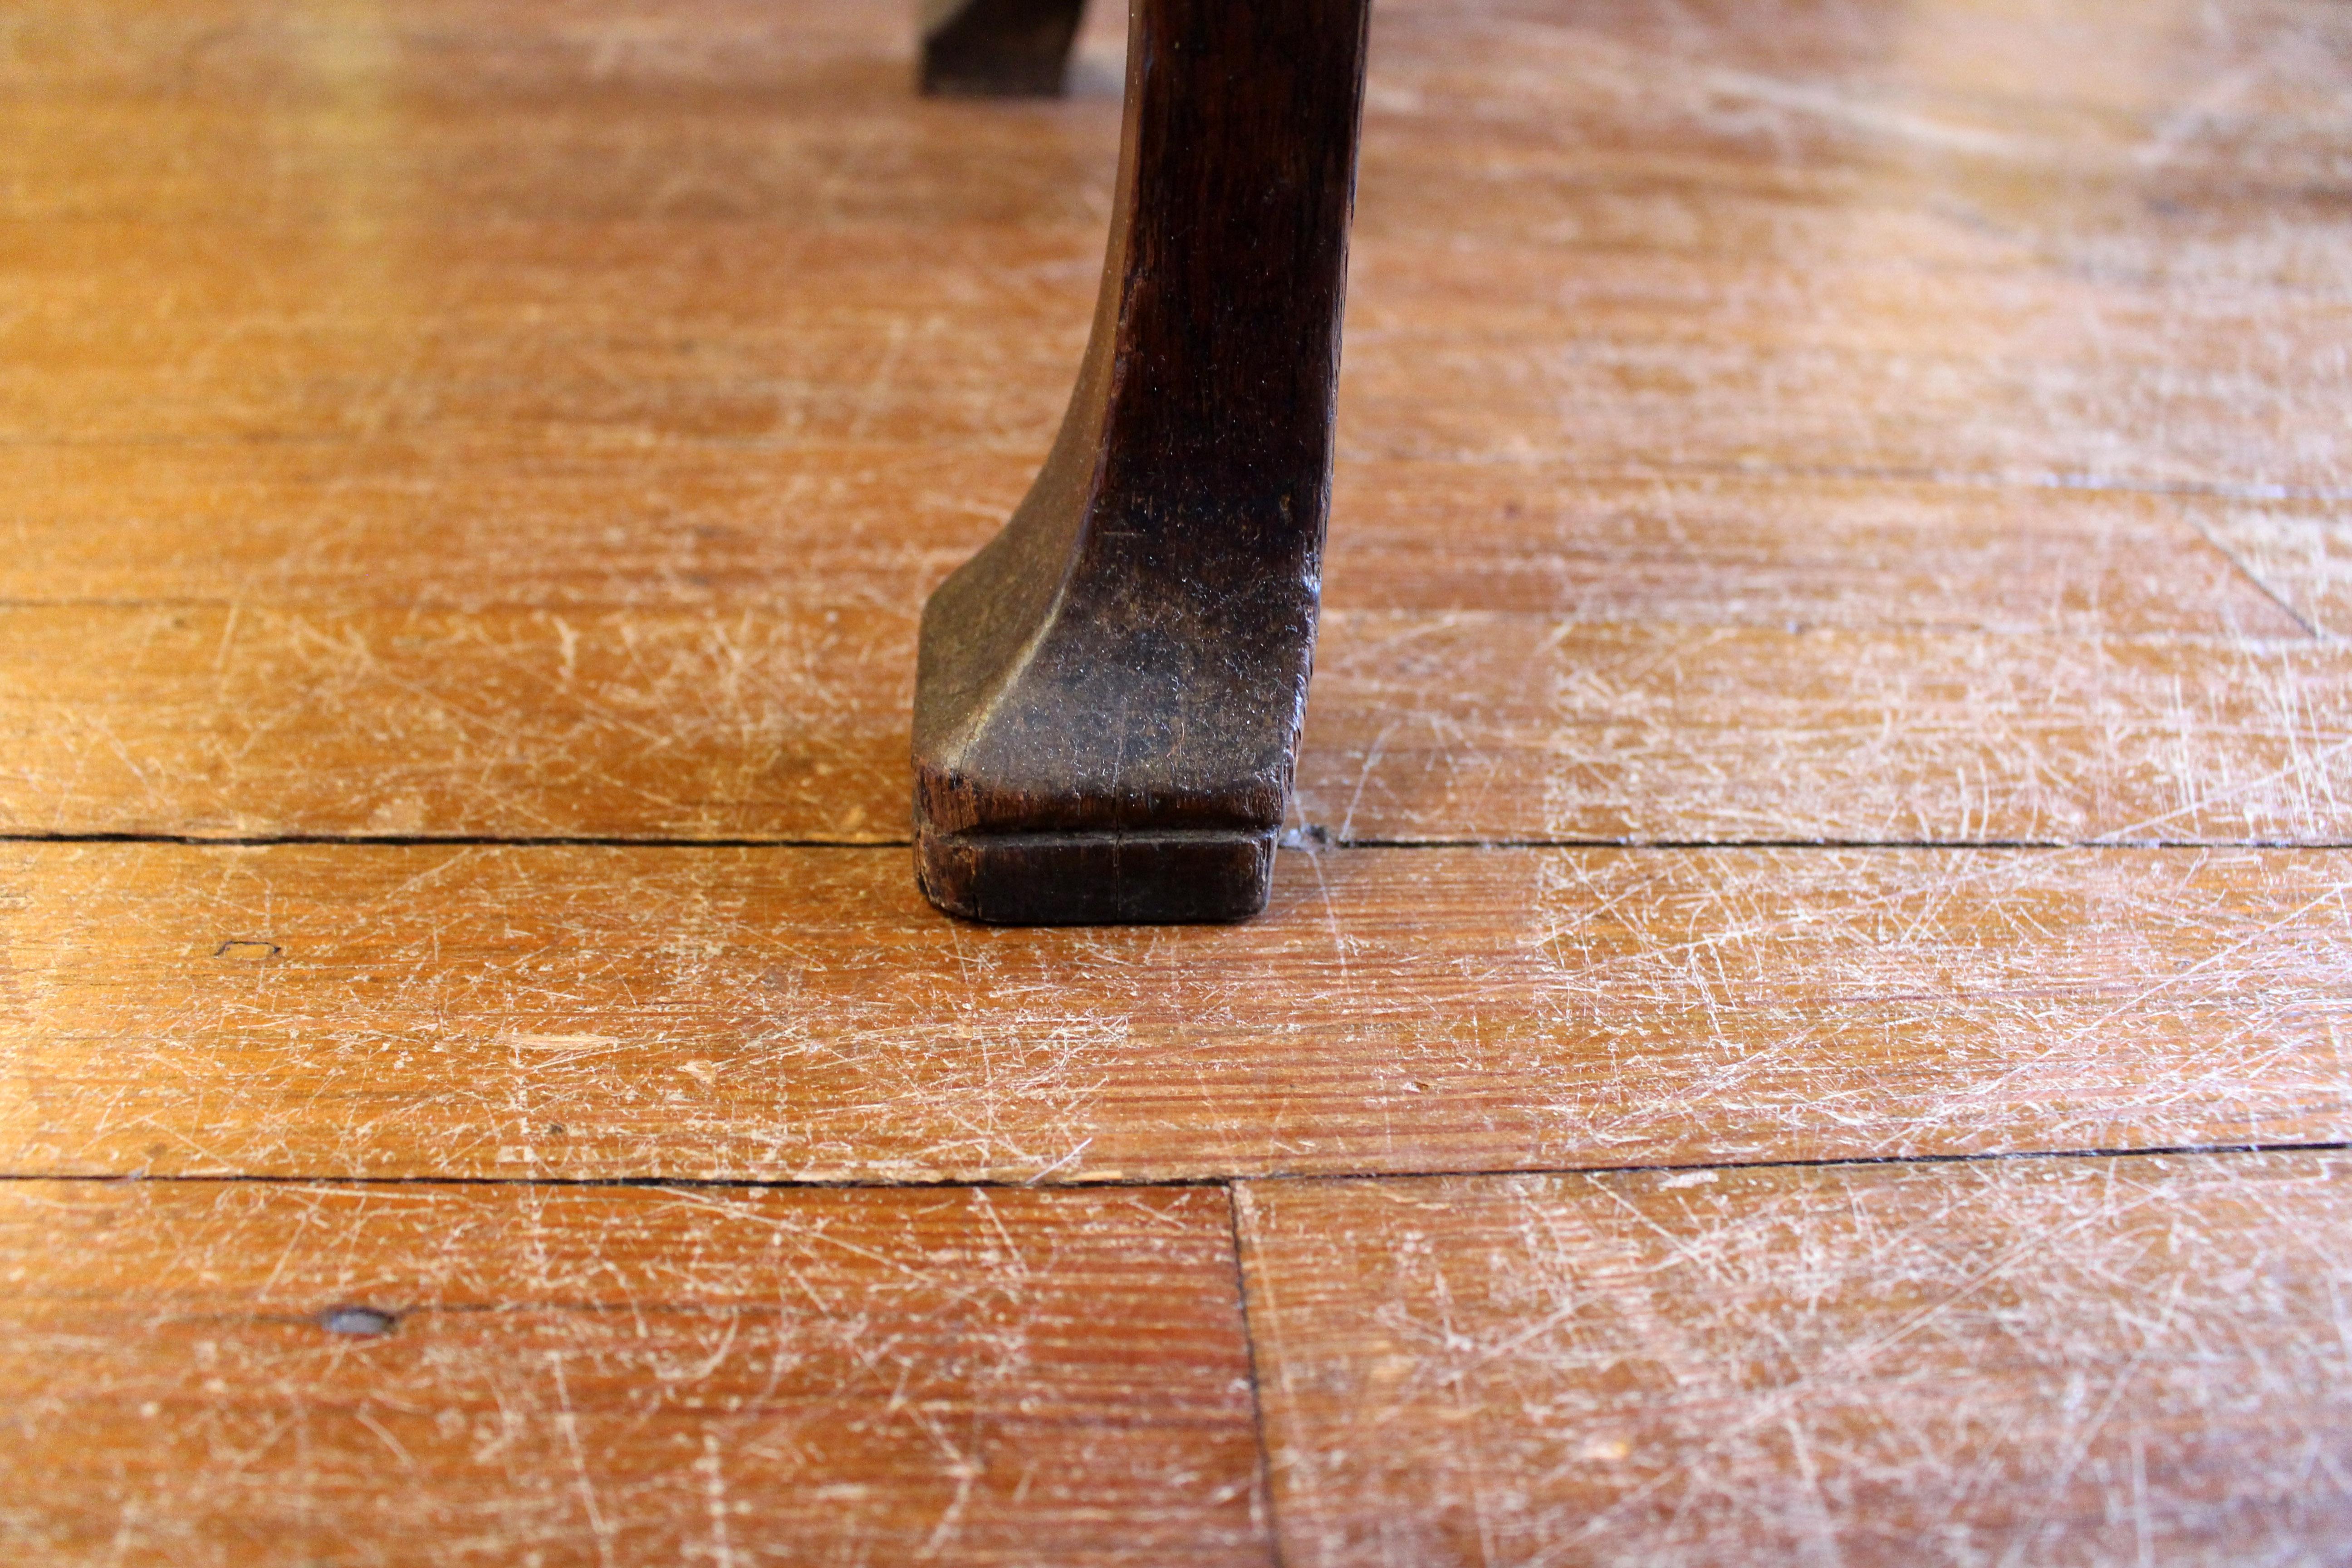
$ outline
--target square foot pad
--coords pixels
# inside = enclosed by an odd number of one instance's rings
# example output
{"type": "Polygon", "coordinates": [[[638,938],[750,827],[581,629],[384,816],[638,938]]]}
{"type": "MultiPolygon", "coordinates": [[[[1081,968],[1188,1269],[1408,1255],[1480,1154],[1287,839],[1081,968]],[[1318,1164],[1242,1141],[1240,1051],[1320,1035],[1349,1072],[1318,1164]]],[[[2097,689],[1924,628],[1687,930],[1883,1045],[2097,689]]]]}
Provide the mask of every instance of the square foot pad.
{"type": "Polygon", "coordinates": [[[1181,830],[1136,834],[917,833],[917,878],[927,898],[949,912],[982,922],[1018,925],[1208,923],[1244,921],[1264,910],[1269,895],[1276,832],[1236,829],[1181,830]]]}

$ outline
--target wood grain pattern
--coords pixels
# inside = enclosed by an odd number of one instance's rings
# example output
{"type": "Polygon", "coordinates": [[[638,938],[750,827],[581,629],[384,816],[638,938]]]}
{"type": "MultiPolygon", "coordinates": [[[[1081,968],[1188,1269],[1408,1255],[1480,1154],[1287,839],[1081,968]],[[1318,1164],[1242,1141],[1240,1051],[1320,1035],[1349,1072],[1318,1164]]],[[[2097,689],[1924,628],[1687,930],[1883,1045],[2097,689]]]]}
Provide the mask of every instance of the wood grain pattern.
{"type": "Polygon", "coordinates": [[[1222,1192],[764,1192],[18,1183],[0,1190],[0,1555],[45,1563],[1268,1563],[1227,1197],[1222,1192]],[[330,1315],[356,1307],[389,1315],[388,1332],[335,1332],[330,1315]]]}
{"type": "Polygon", "coordinates": [[[2095,841],[2342,843],[2352,773],[2352,670],[2336,647],[2313,644],[1656,626],[1575,627],[1544,617],[1472,614],[1333,616],[1308,721],[1297,811],[1341,840],[2008,843],[2095,841]]]}
{"type": "MultiPolygon", "coordinates": [[[[2280,194],[2251,232],[2211,212],[2216,177],[2325,183],[2333,144],[2323,129],[2252,116],[2252,148],[2143,101],[2145,134],[2070,159],[2091,108],[2022,153],[2001,147],[2010,103],[1982,97],[1874,116],[1864,71],[1885,38],[1829,39],[1819,58],[1706,70],[1706,44],[1736,59],[1755,33],[1720,19],[1674,74],[1695,96],[1624,107],[1630,83],[1663,62],[1577,27],[1423,16],[1413,41],[1439,52],[1373,96],[1342,454],[1494,459],[1561,451],[1621,461],[1981,473],[2020,480],[2336,488],[2345,460],[2326,417],[2343,367],[2299,346],[2340,308],[2346,283],[2329,218],[2280,194]],[[1449,71],[1502,98],[1451,138],[1397,108],[1444,94],[1421,79],[1449,71]],[[2170,204],[2170,222],[2117,230],[2117,208],[2170,204]],[[1702,222],[1740,231],[1693,247],[1702,222]],[[2143,166],[2172,137],[2175,163],[2143,166]]],[[[896,72],[825,58],[782,63],[774,37],[746,58],[773,62],[761,90],[690,74],[718,38],[665,61],[657,44],[607,78],[601,116],[547,89],[592,60],[596,29],[538,44],[528,14],[479,54],[384,26],[282,44],[276,71],[325,79],[260,125],[230,126],[202,91],[105,101],[110,174],[52,149],[92,106],[33,98],[16,128],[44,156],[16,183],[23,215],[194,216],[257,155],[293,142],[282,185],[231,201],[308,220],[262,284],[207,224],[122,238],[78,224],[27,236],[23,266],[79,279],[12,325],[5,425],[18,439],[550,427],[690,437],[785,436],[847,423],[970,439],[1021,411],[1044,433],[1069,359],[1045,352],[1086,319],[1083,278],[1039,288],[1039,230],[1062,272],[1098,237],[1115,110],[1096,102],[990,125],[974,107],[901,108],[896,72]],[[851,284],[793,245],[806,227],[844,219],[868,224],[862,248],[902,251],[851,284]],[[777,141],[769,93],[796,89],[831,102],[777,141]],[[968,214],[978,221],[934,253],[909,255],[904,232],[968,214]],[[333,226],[333,212],[389,188],[398,221],[333,226]],[[452,225],[469,237],[462,272],[434,262],[452,225]],[[935,352],[877,357],[866,350],[913,331],[935,352]],[[590,246],[566,218],[635,225],[590,246]],[[904,173],[885,183],[848,177],[881,155],[904,173]],[[538,234],[480,233],[491,219],[540,219],[538,234]],[[710,218],[739,221],[718,261],[710,218]],[[1085,165],[1077,191],[1033,195],[1085,165]],[[693,116],[667,110],[677,91],[701,93],[693,116]],[[565,332],[526,305],[561,306],[565,332]]],[[[2340,71],[2329,7],[2310,4],[2241,23],[2242,38],[2171,38],[2174,74],[2238,52],[2252,80],[2301,53],[2340,71]]],[[[2162,34],[2109,13],[2107,48],[2162,34]]]]}
{"type": "Polygon", "coordinates": [[[920,903],[900,849],[14,846],[5,850],[7,993],[0,1167],[22,1173],[1077,1180],[1728,1162],[2342,1139],[2351,1128],[2348,857],[2313,851],[1346,851],[1283,855],[1271,911],[1246,929],[1008,933],[947,922],[920,903]]]}
{"type": "MultiPolygon", "coordinates": [[[[1823,611],[1824,625],[1757,625],[1764,611],[1683,622],[1671,590],[1642,621],[1582,623],[1567,613],[1332,609],[1299,764],[1297,818],[1347,841],[2344,842],[2352,833],[2352,653],[2309,638],[1853,629],[1836,625],[1856,584],[1768,559],[1779,542],[1753,540],[1758,574],[1810,575],[1781,605],[1823,611]]],[[[820,579],[778,578],[759,594],[725,564],[583,552],[603,567],[530,569],[518,601],[443,610],[429,583],[407,606],[352,605],[333,585],[342,565],[285,563],[329,581],[320,594],[139,604],[38,603],[0,606],[0,717],[21,740],[0,761],[0,825],[16,833],[397,834],[901,842],[908,835],[908,708],[921,561],[855,560],[820,579]],[[653,606],[606,603],[595,577],[642,560],[653,606]],[[527,596],[537,584],[566,584],[536,607],[527,596]]]]}
{"type": "MultiPolygon", "coordinates": [[[[845,449],[750,455],[722,469],[677,452],[481,453],[373,444],[353,451],[171,449],[130,471],[96,453],[0,454],[19,500],[1,576],[0,698],[21,741],[0,765],[0,801],[12,831],[701,836],[883,841],[903,838],[914,605],[1020,493],[1023,460],[845,449]]],[[[1360,466],[1351,521],[1333,545],[1329,626],[1301,767],[1303,816],[1353,839],[1730,838],[2342,840],[2346,766],[2341,650],[2315,646],[2166,499],[1864,482],[1581,479],[1570,470],[1512,471],[1462,490],[1438,465],[1360,466]]]]}
{"type": "Polygon", "coordinates": [[[1364,1564],[1724,1564],[1759,1562],[2301,1563],[2336,1561],[2352,1527],[2352,1379],[2341,1306],[2352,1281],[2352,1173],[2341,1155],[2278,1154],[1248,1186],[1243,1208],[1251,1311],[1262,1366],[1286,1561],[1298,1568],[1364,1564]]]}
{"type": "MultiPolygon", "coordinates": [[[[2343,1157],[2314,1153],[1752,1170],[1752,1162],[2345,1141],[2350,1124],[2347,530],[2352,12],[2332,0],[1381,0],[1375,17],[1319,668],[1301,756],[1301,825],[1356,841],[2117,840],[2098,849],[1397,848],[1284,852],[1269,917],[1234,932],[978,933],[925,911],[897,847],[0,845],[0,1175],[207,1174],[216,1183],[0,1183],[0,1555],[65,1561],[369,1561],[823,1563],[1267,1560],[1223,1194],[572,1190],[569,1177],[918,1180],[1367,1175],[1250,1187],[1251,1298],[1290,1563],[2334,1562],[2347,1530],[2343,1157]],[[373,1300],[403,1312],[386,1337],[334,1336],[313,1314],[373,1300]],[[285,1186],[250,1177],[496,1176],[499,1185],[285,1186]],[[1679,1171],[1421,1181],[1413,1172],[1644,1165],[1679,1171]]],[[[844,0],[48,0],[0,31],[0,833],[804,838],[877,846],[904,837],[915,607],[1017,500],[1053,435],[1092,306],[1118,138],[1118,7],[1097,5],[1064,103],[1002,108],[917,100],[905,8],[844,0]]]]}
{"type": "Polygon", "coordinates": [[[2305,353],[2302,335],[2342,307],[2341,89],[2352,47],[2341,12],[2317,4],[2209,9],[2168,3],[2034,8],[1613,5],[1566,14],[1542,4],[1429,4],[1386,12],[1366,147],[1360,300],[1420,258],[1385,248],[1401,228],[1452,238],[1423,254],[1465,312],[1441,332],[1374,314],[1350,327],[1368,426],[1405,433],[1425,452],[1641,451],[1654,461],[1880,468],[2074,481],[2342,487],[2343,434],[2321,411],[2346,372],[2339,353],[2305,353]],[[2234,319],[2234,349],[2210,360],[2192,343],[2234,319]],[[1552,287],[1499,289],[1502,276],[1552,287]]]}
{"type": "MultiPolygon", "coordinates": [[[[1330,612],[1299,765],[1295,816],[1344,841],[1701,841],[2342,843],[2352,838],[2352,652],[2340,644],[1562,622],[1530,614],[1330,612]]],[[[908,700],[916,618],[912,601],[887,605],[787,584],[765,602],[645,610],[582,606],[476,610],[48,605],[0,608],[0,721],[23,740],[0,759],[0,820],[13,833],[696,837],[890,844],[908,837],[908,700]]]]}
{"type": "MultiPolygon", "coordinates": [[[[687,443],[382,440],[324,443],[184,443],[130,451],[110,445],[0,447],[0,601],[15,604],[236,604],[288,609],[663,609],[760,605],[816,582],[841,598],[887,606],[914,600],[981,544],[1023,494],[1045,449],[1041,444],[985,450],[879,442],[743,446],[723,457],[687,443]]],[[[1487,465],[1356,461],[1338,470],[1339,529],[1326,557],[1326,599],[1337,610],[1531,613],[1578,622],[2021,633],[2294,640],[2308,633],[2206,536],[2269,511],[2173,496],[1808,476],[1611,474],[1560,461],[1487,465]]]]}
{"type": "MultiPolygon", "coordinates": [[[[1566,19],[1539,6],[1408,0],[1378,20],[1328,589],[1334,619],[1302,757],[1302,820],[1359,840],[2343,841],[2347,766],[2329,563],[2344,489],[2336,319],[2351,291],[2333,191],[2348,39],[2335,7],[2290,0],[2213,15],[2178,4],[2022,11],[1616,5],[1566,19]]],[[[0,70],[0,599],[76,616],[8,624],[0,649],[12,731],[0,822],[8,832],[715,837],[877,842],[903,837],[908,607],[986,535],[1045,447],[1082,341],[1110,194],[1118,109],[1101,81],[1046,109],[922,104],[904,91],[905,17],[848,3],[329,7],[198,0],[128,11],[91,0],[23,20],[0,70]],[[58,640],[88,637],[122,670],[56,674],[58,640]],[[194,599],[236,619],[181,623],[194,599]]]]}
{"type": "MultiPolygon", "coordinates": [[[[1341,453],[1495,460],[1574,452],[1586,460],[2341,492],[2340,354],[2317,353],[2347,289],[2336,206],[2346,29],[2325,0],[2207,12],[2180,1],[2039,16],[1958,8],[1682,6],[1677,26],[1630,6],[1570,22],[1541,7],[1421,2],[1385,13],[1377,39],[1341,453]]],[[[19,440],[527,428],[670,437],[780,436],[854,420],[947,440],[1050,423],[1069,358],[1017,303],[989,309],[970,291],[1024,293],[1076,338],[1106,204],[1116,110],[1106,99],[1022,112],[903,102],[904,16],[866,6],[705,5],[649,26],[618,6],[515,4],[488,13],[446,5],[290,26],[259,5],[188,6],[146,30],[74,6],[39,27],[44,88],[17,94],[1,143],[16,216],[177,222],[131,246],[79,220],[22,237],[20,257],[81,279],[11,322],[0,426],[19,440]],[[790,248],[799,235],[847,222],[903,253],[867,285],[929,279],[860,313],[856,283],[790,248]],[[264,282],[236,262],[224,219],[299,225],[264,282]],[[539,243],[569,258],[551,272],[497,258],[517,219],[553,224],[539,243]],[[210,246],[217,291],[174,280],[173,253],[210,246]],[[1063,274],[1046,297],[1022,255],[1044,233],[1063,274]],[[587,245],[572,220],[601,217],[638,226],[587,245]],[[535,288],[569,331],[512,296],[535,288]],[[270,114],[240,115],[237,94],[265,91],[270,114]],[[873,353],[915,332],[934,353],[873,353]],[[129,42],[138,64],[98,63],[129,42]]]]}

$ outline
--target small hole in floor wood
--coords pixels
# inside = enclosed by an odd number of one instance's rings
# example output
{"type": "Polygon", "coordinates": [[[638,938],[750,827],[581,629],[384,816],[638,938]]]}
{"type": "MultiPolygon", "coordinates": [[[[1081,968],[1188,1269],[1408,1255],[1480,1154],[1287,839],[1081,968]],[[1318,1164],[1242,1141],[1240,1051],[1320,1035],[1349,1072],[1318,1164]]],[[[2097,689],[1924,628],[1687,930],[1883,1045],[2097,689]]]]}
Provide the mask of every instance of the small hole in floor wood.
{"type": "Polygon", "coordinates": [[[399,1321],[396,1314],[363,1306],[339,1306],[320,1313],[316,1321],[329,1332],[356,1337],[373,1337],[391,1332],[399,1321]]]}

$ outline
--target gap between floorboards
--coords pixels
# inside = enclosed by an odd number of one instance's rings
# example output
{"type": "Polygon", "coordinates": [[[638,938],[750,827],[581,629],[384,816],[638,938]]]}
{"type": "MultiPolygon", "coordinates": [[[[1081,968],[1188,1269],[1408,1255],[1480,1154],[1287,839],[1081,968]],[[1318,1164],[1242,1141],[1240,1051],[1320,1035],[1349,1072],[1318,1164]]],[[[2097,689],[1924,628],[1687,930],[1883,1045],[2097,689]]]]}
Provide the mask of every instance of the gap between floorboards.
{"type": "MultiPolygon", "coordinates": [[[[1539,837],[1534,838],[1340,838],[1311,829],[1305,844],[1287,833],[1281,847],[1303,851],[1459,849],[1533,850],[1567,849],[1683,850],[1777,849],[1992,851],[2079,849],[2210,850],[2214,849],[2332,850],[2352,848],[2352,839],[2180,839],[2119,837],[2021,839],[1721,838],[1701,839],[1539,837]]],[[[748,849],[911,850],[912,839],[859,839],[721,837],[704,838],[562,836],[294,834],[224,836],[149,833],[49,833],[0,832],[0,844],[151,845],[213,848],[290,847],[748,849]]]]}
{"type": "Polygon", "coordinates": [[[1406,1181],[1436,1179],[1614,1175],[1683,1172],[1845,1168],[1861,1166],[1969,1164],[2042,1160],[2095,1160],[2352,1152],[2352,1141],[2248,1142],[1802,1159],[1589,1165],[1465,1167],[1375,1171],[1297,1172],[1040,1182],[984,1178],[807,1180],[660,1176],[583,1177],[184,1173],[0,1173],[0,1183],[65,1182],[103,1184],[253,1184],[302,1186],[458,1186],[568,1189],[808,1190],[1088,1190],[1233,1187],[1239,1184],[1406,1181]]]}

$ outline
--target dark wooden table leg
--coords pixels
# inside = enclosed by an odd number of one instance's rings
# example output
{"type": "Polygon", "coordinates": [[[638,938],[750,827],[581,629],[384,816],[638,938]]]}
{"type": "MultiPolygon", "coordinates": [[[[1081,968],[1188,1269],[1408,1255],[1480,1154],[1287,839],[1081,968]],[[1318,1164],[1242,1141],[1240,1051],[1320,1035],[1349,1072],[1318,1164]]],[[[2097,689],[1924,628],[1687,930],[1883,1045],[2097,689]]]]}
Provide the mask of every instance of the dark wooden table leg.
{"type": "Polygon", "coordinates": [[[982,97],[1059,96],[1063,90],[1067,63],[1086,0],[927,0],[922,14],[921,90],[931,94],[982,97]]]}
{"type": "Polygon", "coordinates": [[[1333,400],[1370,0],[1135,0],[1118,195],[1092,338],[1059,437],[1031,492],[1003,532],[940,588],[923,616],[914,737],[917,862],[922,890],[950,912],[1002,923],[1173,922],[1243,919],[1264,907],[1307,689],[1329,489],[1333,400]]]}

